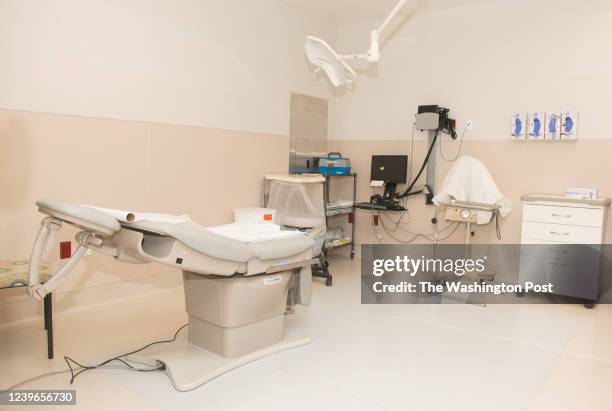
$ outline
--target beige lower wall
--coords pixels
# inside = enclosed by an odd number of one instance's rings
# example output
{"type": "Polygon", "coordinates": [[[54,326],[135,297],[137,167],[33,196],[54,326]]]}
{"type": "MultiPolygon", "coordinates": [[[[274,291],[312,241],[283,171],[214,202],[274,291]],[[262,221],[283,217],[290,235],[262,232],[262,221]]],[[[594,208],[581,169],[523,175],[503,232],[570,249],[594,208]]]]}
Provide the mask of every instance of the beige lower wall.
{"type": "MultiPolygon", "coordinates": [[[[288,170],[288,137],[282,136],[150,123],[4,110],[0,110],[0,254],[0,260],[28,257],[42,216],[33,204],[38,198],[52,199],[124,209],[170,213],[187,213],[204,225],[220,224],[231,221],[234,207],[259,205],[264,174],[283,173],[288,170]]],[[[166,267],[149,264],[139,265],[124,264],[94,253],[86,258],[59,290],[64,292],[117,284],[120,291],[122,285],[169,271],[166,267]]],[[[0,324],[18,321],[37,313],[37,306],[21,293],[0,290],[0,324]]],[[[82,299],[75,299],[72,304],[67,300],[56,306],[70,309],[85,303],[82,299]]],[[[49,253],[50,262],[58,262],[58,239],[49,253]]],[[[59,239],[73,239],[76,230],[63,229],[59,239]]],[[[57,293],[57,299],[68,298],[68,293],[57,293]]],[[[124,287],[133,293],[135,287],[124,287]]]]}
{"type": "MultiPolygon", "coordinates": [[[[522,214],[520,196],[527,193],[540,193],[563,194],[566,186],[580,186],[597,187],[601,197],[612,197],[612,169],[610,158],[612,151],[612,140],[581,140],[574,142],[518,142],[503,140],[466,140],[463,144],[462,153],[479,159],[488,168],[501,192],[510,197],[513,203],[513,209],[510,215],[501,221],[502,243],[520,243],[521,218],[522,214]]],[[[371,157],[375,154],[410,154],[411,145],[408,139],[404,141],[340,140],[330,141],[330,150],[338,151],[351,159],[354,171],[358,173],[358,201],[368,201],[373,189],[369,186],[371,157]]],[[[433,214],[433,207],[424,205],[424,197],[420,196],[408,201],[409,215],[403,220],[412,222],[406,227],[415,232],[431,232],[430,218],[433,214]]],[[[375,243],[379,241],[373,231],[370,213],[359,211],[357,217],[357,232],[356,239],[358,243],[375,243]]],[[[417,140],[414,145],[413,174],[418,171],[427,147],[427,140],[417,140]]],[[[497,242],[491,226],[478,227],[475,242],[497,242]]],[[[451,158],[457,153],[458,143],[445,138],[443,142],[444,157],[451,158]]],[[[437,184],[440,185],[450,166],[450,162],[440,161],[437,184]]],[[[339,197],[349,198],[349,184],[337,183],[339,197]]],[[[412,234],[400,230],[392,234],[402,240],[410,239],[412,234]]],[[[458,232],[447,241],[463,242],[463,232],[458,232]]],[[[396,242],[379,227],[378,231],[384,238],[381,242],[396,242]]],[[[612,241],[612,228],[608,221],[606,232],[607,243],[612,241]]]]}
{"type": "MultiPolygon", "coordinates": [[[[187,213],[206,226],[231,221],[233,208],[259,204],[263,177],[266,173],[285,173],[288,166],[288,137],[191,127],[4,110],[0,112],[0,259],[28,257],[41,217],[34,205],[35,199],[48,198],[117,208],[174,213],[187,213]]],[[[503,242],[514,243],[520,241],[521,195],[527,193],[562,193],[566,186],[596,186],[602,196],[612,197],[612,167],[608,166],[612,140],[583,140],[576,142],[539,143],[492,140],[466,140],[462,152],[480,159],[489,169],[501,190],[514,201],[514,210],[501,224],[503,242]]],[[[143,289],[152,293],[155,289],[178,285],[176,273],[157,265],[133,265],[116,262],[107,257],[95,254],[86,258],[56,294],[56,306],[61,310],[74,309],[112,297],[121,298],[143,289]]],[[[410,154],[410,141],[331,140],[328,148],[351,158],[354,170],[358,173],[358,200],[367,201],[372,192],[369,182],[371,154],[410,154]]],[[[0,291],[0,325],[26,319],[39,313],[40,307],[20,292],[0,291]]],[[[409,200],[408,228],[415,232],[430,232],[433,209],[420,196],[409,200]]],[[[368,212],[357,212],[357,243],[378,243],[368,212]]],[[[350,179],[337,179],[332,188],[332,197],[350,198],[350,179]]],[[[415,142],[412,172],[415,173],[426,151],[426,141],[419,140],[415,142]]],[[[496,241],[491,225],[477,229],[476,242],[496,241]]],[[[443,149],[447,157],[453,157],[459,144],[444,139],[443,149]]],[[[440,160],[439,182],[451,164],[440,160]]],[[[57,241],[48,254],[52,262],[58,260],[57,241]]],[[[413,237],[409,232],[398,230],[393,235],[404,240],[413,237]]],[[[60,239],[72,239],[75,230],[64,229],[60,239]]],[[[382,242],[398,242],[385,234],[379,225],[377,232],[384,237],[382,242]]],[[[462,233],[458,232],[447,241],[462,242],[462,233]]],[[[335,222],[349,228],[344,217],[335,217],[335,222]]],[[[608,223],[607,240],[612,239],[608,223]]]]}

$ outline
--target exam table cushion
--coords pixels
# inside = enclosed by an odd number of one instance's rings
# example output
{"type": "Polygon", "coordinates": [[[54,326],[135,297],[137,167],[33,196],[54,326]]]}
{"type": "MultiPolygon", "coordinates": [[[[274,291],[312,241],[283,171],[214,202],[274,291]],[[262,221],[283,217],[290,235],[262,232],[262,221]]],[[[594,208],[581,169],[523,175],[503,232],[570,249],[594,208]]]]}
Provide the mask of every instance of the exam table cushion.
{"type": "Polygon", "coordinates": [[[213,257],[243,263],[255,258],[265,260],[286,258],[300,253],[312,247],[315,242],[307,235],[290,238],[247,243],[221,236],[194,222],[186,222],[179,224],[145,221],[139,221],[131,226],[142,229],[165,234],[175,238],[186,245],[195,250],[213,257]]]}
{"type": "Polygon", "coordinates": [[[85,229],[92,229],[101,228],[105,230],[104,234],[117,233],[121,228],[120,223],[113,217],[100,211],[80,205],[50,200],[40,200],[35,202],[42,213],[52,216],[76,225],[85,229]],[[91,226],[83,223],[91,223],[95,226],[91,226]]]}
{"type": "MultiPolygon", "coordinates": [[[[26,259],[22,259],[18,260],[8,260],[0,261],[0,289],[5,288],[24,286],[28,286],[28,277],[29,261],[26,259]]],[[[50,277],[50,272],[49,265],[45,263],[41,263],[39,269],[39,281],[42,283],[46,282],[50,277]]]]}
{"type": "Polygon", "coordinates": [[[292,230],[288,229],[282,230],[280,225],[269,222],[235,222],[233,223],[210,227],[205,228],[215,234],[228,238],[247,243],[263,242],[265,241],[287,239],[306,236],[305,232],[298,230],[292,230]]]}
{"type": "MultiPolygon", "coordinates": [[[[264,260],[287,258],[300,253],[312,247],[315,241],[305,234],[294,237],[250,243],[223,237],[192,221],[186,221],[178,224],[161,221],[140,220],[126,225],[126,226],[172,237],[193,249],[209,256],[230,261],[244,263],[253,258],[258,258],[264,260]]],[[[75,225],[86,230],[93,230],[106,235],[113,235],[121,230],[121,225],[116,218],[99,210],[80,205],[47,200],[40,200],[36,202],[41,212],[75,225]]]]}

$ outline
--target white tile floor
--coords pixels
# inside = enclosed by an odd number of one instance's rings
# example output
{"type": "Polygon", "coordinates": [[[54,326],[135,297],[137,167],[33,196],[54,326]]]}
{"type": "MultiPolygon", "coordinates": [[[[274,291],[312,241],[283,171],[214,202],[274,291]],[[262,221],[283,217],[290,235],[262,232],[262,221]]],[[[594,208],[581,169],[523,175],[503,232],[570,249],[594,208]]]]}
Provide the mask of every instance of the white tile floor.
{"type": "MultiPolygon", "coordinates": [[[[612,385],[612,306],[598,306],[592,311],[579,306],[528,306],[408,305],[360,306],[359,261],[338,257],[333,260],[334,286],[326,287],[319,281],[315,284],[312,305],[287,318],[287,334],[312,336],[312,344],[263,359],[222,376],[199,389],[186,393],[175,392],[164,373],[139,373],[116,369],[93,370],[82,374],[71,388],[77,389],[78,409],[223,410],[537,410],[612,409],[606,390],[612,385]]],[[[63,354],[90,363],[170,335],[185,321],[182,290],[176,288],[158,294],[55,316],[56,360],[46,360],[44,334],[38,321],[0,330],[0,388],[39,374],[64,369],[63,354]]],[[[70,388],[67,374],[58,374],[26,384],[23,388],[70,388]]]]}

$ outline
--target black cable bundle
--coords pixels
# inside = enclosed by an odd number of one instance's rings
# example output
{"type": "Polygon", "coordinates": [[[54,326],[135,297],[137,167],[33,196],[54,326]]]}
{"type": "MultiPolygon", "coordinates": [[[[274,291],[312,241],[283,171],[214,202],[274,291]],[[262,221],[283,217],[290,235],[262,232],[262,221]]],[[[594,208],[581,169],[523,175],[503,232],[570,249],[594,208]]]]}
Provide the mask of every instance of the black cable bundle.
{"type": "Polygon", "coordinates": [[[426,156],[419,171],[413,180],[409,185],[406,190],[402,193],[396,196],[400,199],[414,194],[410,192],[423,172],[435,147],[438,136],[441,128],[438,127],[435,134],[426,156]]]}
{"type": "Polygon", "coordinates": [[[78,375],[88,370],[99,368],[115,361],[122,363],[132,370],[142,372],[151,372],[165,370],[165,365],[162,363],[158,366],[154,368],[137,368],[128,362],[124,357],[140,352],[151,346],[158,344],[174,342],[181,330],[188,326],[190,324],[185,324],[177,330],[172,339],[152,342],[138,349],[106,360],[96,365],[90,366],[84,365],[76,361],[68,356],[64,356],[64,359],[68,366],[71,375],[70,384],[72,384],[78,375]],[[76,370],[71,365],[75,364],[82,369],[80,369],[75,373],[76,370]]]}

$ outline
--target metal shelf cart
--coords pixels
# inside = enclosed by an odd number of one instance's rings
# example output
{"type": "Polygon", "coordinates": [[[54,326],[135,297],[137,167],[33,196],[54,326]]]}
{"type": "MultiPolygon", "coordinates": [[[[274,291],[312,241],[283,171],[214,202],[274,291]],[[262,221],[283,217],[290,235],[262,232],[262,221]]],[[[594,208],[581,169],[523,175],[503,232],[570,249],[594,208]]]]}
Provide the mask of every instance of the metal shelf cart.
{"type": "Polygon", "coordinates": [[[349,224],[351,225],[351,232],[350,236],[343,239],[335,244],[326,243],[326,250],[333,249],[339,247],[350,246],[350,254],[351,258],[354,258],[355,248],[355,232],[356,226],[355,211],[357,180],[357,173],[352,173],[348,175],[327,175],[324,188],[325,196],[325,210],[328,229],[330,227],[329,222],[331,217],[342,215],[347,215],[349,224]],[[352,202],[350,206],[335,208],[329,208],[330,200],[330,193],[331,181],[335,179],[343,177],[350,177],[353,179],[352,202]]]}

